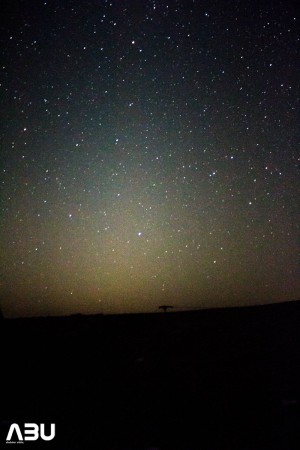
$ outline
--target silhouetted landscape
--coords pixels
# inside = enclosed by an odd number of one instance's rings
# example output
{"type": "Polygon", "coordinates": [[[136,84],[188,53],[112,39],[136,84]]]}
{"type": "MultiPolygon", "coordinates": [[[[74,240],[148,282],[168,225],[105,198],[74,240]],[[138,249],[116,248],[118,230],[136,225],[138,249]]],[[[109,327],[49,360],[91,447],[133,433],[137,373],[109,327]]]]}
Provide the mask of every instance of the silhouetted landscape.
{"type": "Polygon", "coordinates": [[[166,313],[105,316],[100,315],[1,320],[3,331],[2,361],[4,369],[1,387],[2,433],[6,433],[10,423],[56,423],[56,436],[52,442],[26,443],[26,448],[52,448],[63,449],[144,450],[148,449],[171,450],[201,449],[206,450],[228,449],[251,450],[289,450],[299,448],[299,432],[300,414],[299,410],[300,348],[300,302],[293,302],[262,306],[181,312],[172,311],[166,313]]]}

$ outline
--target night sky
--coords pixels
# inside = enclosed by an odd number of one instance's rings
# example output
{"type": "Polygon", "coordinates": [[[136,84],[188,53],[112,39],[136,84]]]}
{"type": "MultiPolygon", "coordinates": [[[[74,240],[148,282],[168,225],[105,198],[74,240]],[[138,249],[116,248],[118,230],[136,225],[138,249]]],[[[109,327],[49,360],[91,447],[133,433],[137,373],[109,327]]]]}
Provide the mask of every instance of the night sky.
{"type": "Polygon", "coordinates": [[[299,298],[299,130],[299,22],[295,2],[283,1],[100,1],[42,1],[2,1],[1,55],[1,308],[6,317],[87,313],[155,312],[160,304],[170,304],[183,309],[276,302],[299,298]]]}

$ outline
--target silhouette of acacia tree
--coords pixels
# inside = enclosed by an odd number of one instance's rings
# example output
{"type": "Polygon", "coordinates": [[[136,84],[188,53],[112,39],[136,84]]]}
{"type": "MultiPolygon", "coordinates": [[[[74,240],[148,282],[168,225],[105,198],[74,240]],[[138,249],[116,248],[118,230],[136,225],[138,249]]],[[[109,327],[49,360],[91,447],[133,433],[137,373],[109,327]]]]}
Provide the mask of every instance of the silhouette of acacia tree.
{"type": "Polygon", "coordinates": [[[162,311],[167,312],[168,308],[169,309],[175,308],[171,305],[163,305],[159,306],[159,309],[164,310],[162,311]]]}

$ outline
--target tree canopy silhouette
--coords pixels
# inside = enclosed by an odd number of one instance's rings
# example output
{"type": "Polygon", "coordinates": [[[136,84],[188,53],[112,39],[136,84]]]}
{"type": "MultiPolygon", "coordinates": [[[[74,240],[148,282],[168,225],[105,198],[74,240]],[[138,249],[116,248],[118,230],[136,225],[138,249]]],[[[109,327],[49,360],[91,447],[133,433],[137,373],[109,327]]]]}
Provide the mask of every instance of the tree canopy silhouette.
{"type": "Polygon", "coordinates": [[[168,308],[169,309],[175,308],[171,305],[163,305],[159,306],[159,309],[164,310],[162,311],[167,312],[168,308]]]}

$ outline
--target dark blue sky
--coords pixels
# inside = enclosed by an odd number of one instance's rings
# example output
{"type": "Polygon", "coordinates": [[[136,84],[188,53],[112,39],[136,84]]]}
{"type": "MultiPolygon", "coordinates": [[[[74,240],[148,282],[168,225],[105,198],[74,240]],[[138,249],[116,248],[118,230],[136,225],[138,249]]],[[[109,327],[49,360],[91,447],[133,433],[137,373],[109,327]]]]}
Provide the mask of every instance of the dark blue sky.
{"type": "Polygon", "coordinates": [[[182,308],[254,304],[295,299],[299,294],[299,18],[293,2],[187,1],[34,1],[4,1],[1,31],[2,72],[1,77],[1,301],[4,314],[10,316],[106,312],[154,311],[163,302],[182,308]]]}

